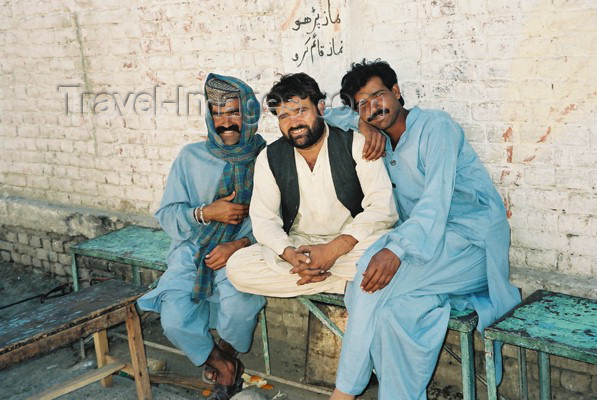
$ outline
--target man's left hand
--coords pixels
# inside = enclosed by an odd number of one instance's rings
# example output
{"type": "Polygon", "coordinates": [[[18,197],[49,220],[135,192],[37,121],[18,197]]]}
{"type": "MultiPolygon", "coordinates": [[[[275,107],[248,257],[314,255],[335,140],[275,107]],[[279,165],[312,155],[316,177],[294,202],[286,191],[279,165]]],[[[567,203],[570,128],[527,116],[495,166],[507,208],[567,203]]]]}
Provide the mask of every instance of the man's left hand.
{"type": "Polygon", "coordinates": [[[365,142],[363,150],[363,158],[368,161],[376,160],[385,155],[385,151],[386,137],[378,129],[367,123],[361,119],[359,119],[358,129],[365,137],[365,142]]]}
{"type": "Polygon", "coordinates": [[[243,238],[236,241],[222,243],[216,246],[210,253],[206,255],[205,260],[205,265],[209,268],[215,271],[220,269],[224,267],[230,257],[238,250],[249,245],[250,241],[246,238],[243,238]]]}
{"type": "Polygon", "coordinates": [[[393,252],[388,249],[384,248],[373,256],[367,268],[363,274],[364,276],[361,285],[362,290],[368,293],[372,293],[383,288],[388,285],[400,267],[401,261],[393,252]]]}
{"type": "MultiPolygon", "coordinates": [[[[337,253],[337,249],[330,243],[325,244],[311,245],[304,245],[299,247],[297,251],[308,255],[311,261],[308,267],[312,269],[321,269],[322,271],[326,271],[331,268],[340,255],[337,253]]],[[[290,272],[295,273],[299,272],[300,267],[298,268],[293,268],[290,272]]]]}
{"type": "MultiPolygon", "coordinates": [[[[294,251],[298,254],[306,256],[306,261],[299,261],[296,265],[290,264],[294,266],[290,271],[290,273],[299,275],[300,279],[297,281],[297,285],[303,285],[309,283],[321,282],[331,275],[329,272],[320,265],[314,266],[313,263],[311,248],[315,246],[302,246],[294,251]]],[[[319,249],[315,253],[320,253],[319,249]]],[[[321,247],[326,245],[317,245],[321,247]]],[[[332,266],[334,261],[330,262],[332,266]]],[[[327,252],[324,248],[323,252],[327,252]]]]}
{"type": "MultiPolygon", "coordinates": [[[[307,265],[312,269],[321,269],[323,272],[329,270],[334,264],[339,257],[351,251],[358,242],[352,235],[342,234],[337,237],[328,243],[315,245],[304,245],[299,247],[296,251],[310,255],[309,256],[311,262],[307,265]]],[[[295,268],[290,272],[299,272],[294,270],[295,268]]]]}

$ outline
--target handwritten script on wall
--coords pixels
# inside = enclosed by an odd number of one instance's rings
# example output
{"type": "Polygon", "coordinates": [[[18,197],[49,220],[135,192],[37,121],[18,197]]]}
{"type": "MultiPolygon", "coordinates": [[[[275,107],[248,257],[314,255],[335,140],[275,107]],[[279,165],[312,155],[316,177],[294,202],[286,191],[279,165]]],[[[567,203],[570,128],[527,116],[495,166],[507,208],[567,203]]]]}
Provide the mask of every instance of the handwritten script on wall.
{"type": "Polygon", "coordinates": [[[346,69],[346,28],[348,16],[347,0],[298,0],[293,4],[287,5],[287,16],[282,28],[282,35],[284,46],[283,53],[285,72],[306,72],[315,78],[323,89],[328,91],[339,87],[339,81],[346,69]]]}
{"type": "Polygon", "coordinates": [[[331,1],[327,0],[327,10],[318,10],[314,7],[311,7],[311,14],[295,20],[292,30],[297,32],[302,30],[309,36],[304,43],[304,49],[301,56],[296,52],[291,60],[297,62],[296,66],[300,67],[308,56],[312,64],[315,60],[315,57],[329,57],[336,56],[343,53],[343,40],[339,39],[339,43],[337,45],[335,36],[328,41],[320,39],[322,29],[330,25],[341,24],[341,19],[338,11],[334,17],[332,17],[331,5],[331,1]]]}

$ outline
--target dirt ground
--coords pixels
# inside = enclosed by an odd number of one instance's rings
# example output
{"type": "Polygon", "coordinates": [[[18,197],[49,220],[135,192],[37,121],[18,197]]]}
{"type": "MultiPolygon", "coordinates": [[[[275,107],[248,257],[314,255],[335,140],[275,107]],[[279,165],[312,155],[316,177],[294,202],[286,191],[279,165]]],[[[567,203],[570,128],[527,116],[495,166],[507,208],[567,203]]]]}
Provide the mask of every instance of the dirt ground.
{"type": "MultiPolygon", "coordinates": [[[[69,346],[0,371],[0,399],[26,399],[54,385],[68,380],[96,367],[92,340],[87,340],[85,346],[85,357],[81,358],[80,342],[76,342],[69,346]]],[[[31,270],[5,263],[0,263],[0,270],[2,278],[0,282],[0,308],[26,298],[44,293],[59,285],[60,281],[35,273],[31,270]]],[[[305,350],[290,348],[284,343],[270,343],[272,375],[288,380],[301,383],[304,375],[305,350]]],[[[249,387],[234,398],[240,400],[313,400],[328,399],[327,395],[284,384],[271,378],[267,381],[273,387],[268,389],[249,387]]],[[[96,382],[61,397],[61,399],[83,400],[82,399],[105,400],[137,399],[134,381],[126,377],[115,375],[113,387],[103,388],[96,382]]],[[[166,368],[169,372],[195,377],[200,380],[201,369],[193,365],[186,357],[151,347],[146,347],[147,359],[166,360],[166,368]]],[[[201,392],[167,384],[153,385],[154,399],[172,400],[185,399],[205,399],[201,392]]],[[[171,346],[164,336],[157,316],[149,314],[143,318],[143,334],[145,340],[171,346]]],[[[115,335],[126,333],[124,326],[120,325],[108,330],[110,353],[123,360],[128,358],[128,343],[115,335]]],[[[256,336],[250,353],[240,356],[247,369],[262,372],[264,368],[260,338],[256,336]]],[[[6,308],[0,309],[0,325],[19,313],[34,309],[40,304],[37,298],[6,308]]],[[[448,400],[461,399],[462,395],[449,387],[432,387],[428,389],[429,400],[448,400]]],[[[373,382],[360,399],[372,400],[377,398],[376,386],[373,382]]]]}

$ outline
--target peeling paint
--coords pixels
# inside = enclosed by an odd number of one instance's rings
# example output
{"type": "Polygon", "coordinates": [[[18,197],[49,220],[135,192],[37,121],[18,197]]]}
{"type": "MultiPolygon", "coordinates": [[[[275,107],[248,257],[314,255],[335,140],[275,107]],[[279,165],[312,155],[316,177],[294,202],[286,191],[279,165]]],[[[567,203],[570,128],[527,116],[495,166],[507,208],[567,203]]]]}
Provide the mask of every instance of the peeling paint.
{"type": "Polygon", "coordinates": [[[507,161],[508,163],[512,163],[513,153],[513,146],[508,146],[506,149],[507,157],[507,161]]]}
{"type": "Polygon", "coordinates": [[[565,116],[569,114],[570,112],[578,109],[578,106],[575,104],[570,104],[560,113],[560,117],[557,120],[557,122],[561,122],[563,121],[565,116]]]}
{"type": "Polygon", "coordinates": [[[509,207],[509,202],[507,198],[504,198],[504,206],[506,210],[506,215],[508,219],[510,219],[512,215],[512,212],[510,208],[509,207]]]}
{"type": "Polygon", "coordinates": [[[510,175],[511,171],[509,170],[504,170],[501,172],[500,179],[500,183],[503,183],[505,177],[510,175]]]}
{"type": "Polygon", "coordinates": [[[285,31],[289,28],[291,23],[293,23],[294,18],[301,4],[302,0],[296,0],[294,6],[293,6],[291,11],[288,15],[287,19],[283,22],[280,29],[281,31],[285,31]]]}
{"type": "Polygon", "coordinates": [[[548,128],[544,135],[543,134],[537,142],[538,143],[544,143],[546,141],[550,134],[552,129],[553,128],[549,127],[548,128]]]}
{"type": "Polygon", "coordinates": [[[165,82],[161,81],[157,76],[155,72],[151,71],[147,71],[146,74],[152,81],[159,85],[165,85],[165,82]]]}
{"type": "Polygon", "coordinates": [[[509,142],[512,137],[512,129],[510,126],[504,133],[503,135],[504,141],[509,142]]]}

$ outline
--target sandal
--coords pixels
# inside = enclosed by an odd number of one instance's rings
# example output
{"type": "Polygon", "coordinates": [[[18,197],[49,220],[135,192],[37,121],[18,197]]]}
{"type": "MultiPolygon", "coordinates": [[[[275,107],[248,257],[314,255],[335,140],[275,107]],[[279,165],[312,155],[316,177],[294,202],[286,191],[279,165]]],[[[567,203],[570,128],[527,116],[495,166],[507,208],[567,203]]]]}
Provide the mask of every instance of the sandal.
{"type": "Polygon", "coordinates": [[[244,370],[244,366],[241,361],[237,358],[234,359],[236,368],[235,373],[235,380],[233,384],[228,386],[220,384],[216,382],[212,394],[206,400],[228,400],[236,394],[242,391],[244,381],[242,377],[244,370]]]}
{"type": "MultiPolygon", "coordinates": [[[[214,368],[206,364],[205,364],[203,368],[202,375],[202,381],[208,384],[215,385],[217,381],[218,371],[214,368]]],[[[235,358],[237,357],[238,353],[234,348],[234,347],[224,340],[220,338],[217,345],[223,352],[235,358]]]]}

